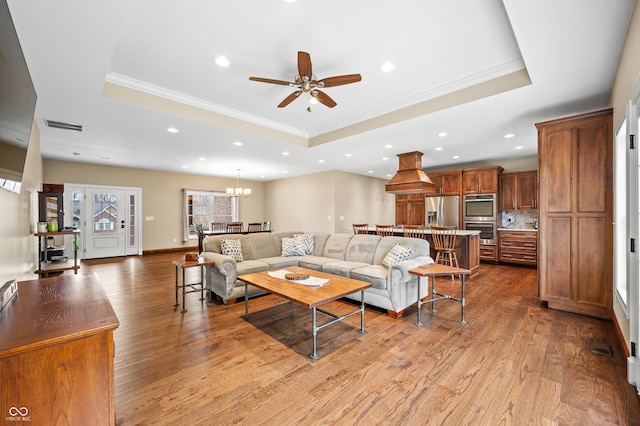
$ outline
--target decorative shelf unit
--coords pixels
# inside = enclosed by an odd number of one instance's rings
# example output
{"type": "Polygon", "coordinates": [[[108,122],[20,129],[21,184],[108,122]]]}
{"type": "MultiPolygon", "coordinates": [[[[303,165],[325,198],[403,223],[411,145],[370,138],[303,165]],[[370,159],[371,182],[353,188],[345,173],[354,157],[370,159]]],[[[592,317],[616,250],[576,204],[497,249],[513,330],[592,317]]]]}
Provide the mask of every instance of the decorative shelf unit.
{"type": "Polygon", "coordinates": [[[48,277],[49,273],[60,272],[67,270],[73,270],[76,275],[79,268],[77,255],[78,241],[80,234],[79,230],[63,230],[55,232],[38,232],[34,234],[38,239],[38,267],[35,273],[42,277],[48,277]],[[49,247],[47,240],[48,237],[65,236],[67,235],[72,236],[73,254],[73,260],[49,260],[53,258],[49,254],[49,252],[59,251],[60,247],[55,246],[49,247]]]}

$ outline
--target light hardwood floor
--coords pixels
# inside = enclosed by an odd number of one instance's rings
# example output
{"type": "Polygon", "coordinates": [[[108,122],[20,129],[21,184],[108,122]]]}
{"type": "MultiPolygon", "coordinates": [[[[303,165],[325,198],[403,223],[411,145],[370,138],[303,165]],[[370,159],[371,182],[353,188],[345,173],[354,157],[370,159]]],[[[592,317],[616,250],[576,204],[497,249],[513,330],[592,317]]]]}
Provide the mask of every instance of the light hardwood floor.
{"type": "MultiPolygon", "coordinates": [[[[358,334],[359,316],[319,331],[317,362],[307,357],[311,350],[310,311],[270,294],[250,300],[250,320],[243,319],[244,303],[229,305],[201,303],[197,294],[187,294],[187,313],[174,308],[174,270],[171,259],[181,257],[181,252],[82,262],[81,273],[97,272],[121,323],[115,334],[115,372],[116,420],[117,425],[223,425],[227,424],[306,425],[326,424],[487,425],[507,424],[524,425],[640,425],[640,400],[634,388],[626,382],[626,360],[618,344],[612,322],[547,309],[537,298],[536,269],[481,264],[480,273],[467,281],[466,308],[467,325],[459,325],[459,304],[449,301],[438,302],[438,313],[432,314],[425,305],[422,312],[423,327],[416,327],[415,305],[400,319],[391,318],[381,311],[368,307],[365,318],[366,334],[358,334]],[[612,345],[613,357],[595,354],[591,351],[596,343],[612,345]]],[[[331,303],[331,309],[340,312],[352,311],[354,306],[341,301],[331,303]]],[[[449,278],[437,280],[442,290],[456,292],[459,281],[453,287],[449,278]]],[[[192,280],[197,270],[189,269],[192,280]]]]}

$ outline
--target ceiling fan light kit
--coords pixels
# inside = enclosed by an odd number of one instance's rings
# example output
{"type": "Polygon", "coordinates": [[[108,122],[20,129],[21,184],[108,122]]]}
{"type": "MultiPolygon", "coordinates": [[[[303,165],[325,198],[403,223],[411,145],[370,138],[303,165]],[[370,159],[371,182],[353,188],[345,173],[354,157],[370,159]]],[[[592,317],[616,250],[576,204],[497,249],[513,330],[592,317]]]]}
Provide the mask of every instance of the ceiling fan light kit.
{"type": "Polygon", "coordinates": [[[284,85],[298,89],[283,100],[278,106],[280,108],[287,106],[296,99],[303,93],[308,93],[320,103],[330,108],[334,108],[337,104],[331,97],[324,92],[317,89],[349,84],[361,81],[361,74],[353,74],[330,77],[320,80],[312,73],[312,66],[309,53],[300,51],[298,53],[298,74],[295,75],[294,82],[256,77],[249,77],[250,81],[255,81],[273,84],[284,85]]]}

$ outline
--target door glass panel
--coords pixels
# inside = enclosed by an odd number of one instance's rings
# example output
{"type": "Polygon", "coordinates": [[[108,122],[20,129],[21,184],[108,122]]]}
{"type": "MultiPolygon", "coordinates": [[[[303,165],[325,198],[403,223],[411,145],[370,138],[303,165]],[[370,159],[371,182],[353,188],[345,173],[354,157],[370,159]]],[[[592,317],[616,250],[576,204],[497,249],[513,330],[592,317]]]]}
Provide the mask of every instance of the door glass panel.
{"type": "Polygon", "coordinates": [[[118,198],[116,194],[110,193],[101,193],[95,192],[93,199],[93,225],[92,227],[94,234],[101,235],[106,235],[116,233],[118,232],[118,198]]]}
{"type": "Polygon", "coordinates": [[[131,194],[129,196],[129,214],[128,237],[128,243],[129,247],[136,247],[136,237],[137,239],[136,230],[136,214],[135,216],[136,208],[136,199],[135,195],[131,194]]]}

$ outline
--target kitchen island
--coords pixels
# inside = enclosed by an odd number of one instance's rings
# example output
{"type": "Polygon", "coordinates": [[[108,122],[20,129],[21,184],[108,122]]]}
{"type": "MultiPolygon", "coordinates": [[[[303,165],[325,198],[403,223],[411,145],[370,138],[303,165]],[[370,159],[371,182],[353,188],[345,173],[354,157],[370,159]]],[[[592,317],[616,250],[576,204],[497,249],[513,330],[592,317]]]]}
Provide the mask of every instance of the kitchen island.
{"type": "MultiPolygon", "coordinates": [[[[456,233],[456,245],[455,250],[458,261],[459,267],[470,270],[471,277],[478,272],[480,261],[479,252],[480,254],[480,231],[474,230],[468,230],[458,229],[456,233]]],[[[431,256],[434,260],[436,257],[436,253],[433,247],[432,231],[427,228],[423,230],[424,239],[428,241],[430,245],[431,256]]],[[[394,228],[394,235],[399,236],[403,236],[403,226],[398,226],[394,228]]],[[[375,226],[368,226],[368,234],[375,234],[375,226]]]]}

